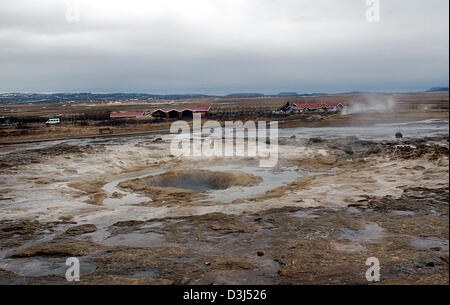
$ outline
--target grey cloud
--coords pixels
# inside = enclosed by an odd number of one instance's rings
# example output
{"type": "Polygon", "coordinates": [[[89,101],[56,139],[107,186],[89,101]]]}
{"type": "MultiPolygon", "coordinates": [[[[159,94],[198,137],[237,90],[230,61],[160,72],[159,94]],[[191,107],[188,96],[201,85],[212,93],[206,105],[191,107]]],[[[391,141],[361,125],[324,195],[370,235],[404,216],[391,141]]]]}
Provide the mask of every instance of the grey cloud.
{"type": "Polygon", "coordinates": [[[224,1],[191,0],[191,7],[185,7],[179,0],[153,1],[149,7],[141,0],[117,1],[80,1],[81,22],[69,22],[65,20],[66,2],[46,0],[31,1],[3,0],[0,12],[0,91],[111,91],[224,93],[234,91],[248,91],[275,92],[289,90],[301,92],[363,90],[417,90],[448,83],[449,64],[448,49],[448,0],[381,0],[381,23],[370,23],[365,20],[365,0],[330,1],[324,0],[288,0],[278,1],[258,0],[224,1]]]}

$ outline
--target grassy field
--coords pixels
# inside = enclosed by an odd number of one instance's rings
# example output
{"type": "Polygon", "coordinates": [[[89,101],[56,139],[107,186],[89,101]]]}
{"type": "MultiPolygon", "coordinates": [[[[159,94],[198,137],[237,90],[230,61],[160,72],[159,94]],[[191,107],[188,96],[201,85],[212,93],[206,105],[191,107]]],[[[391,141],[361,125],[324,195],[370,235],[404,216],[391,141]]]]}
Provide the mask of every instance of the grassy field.
{"type": "Polygon", "coordinates": [[[311,114],[250,116],[252,117],[230,117],[229,120],[274,120],[279,121],[282,128],[303,126],[307,127],[363,125],[387,122],[401,122],[425,119],[449,119],[448,107],[449,92],[439,92],[437,93],[379,94],[340,95],[309,97],[270,97],[248,98],[229,98],[189,100],[146,102],[132,101],[119,103],[114,101],[99,103],[91,102],[17,105],[3,105],[0,110],[0,117],[10,118],[14,123],[23,122],[23,126],[19,128],[6,128],[0,129],[0,142],[4,142],[28,139],[37,139],[95,135],[99,133],[99,128],[110,127],[114,134],[165,129],[169,128],[171,122],[148,119],[121,121],[114,121],[109,119],[109,112],[130,111],[151,111],[164,107],[175,107],[212,105],[211,113],[243,111],[265,110],[269,112],[280,108],[288,102],[293,103],[345,102],[351,112],[347,115],[324,115],[320,118],[311,114]],[[48,127],[43,123],[48,119],[54,117],[60,117],[62,121],[61,125],[48,127]]]}

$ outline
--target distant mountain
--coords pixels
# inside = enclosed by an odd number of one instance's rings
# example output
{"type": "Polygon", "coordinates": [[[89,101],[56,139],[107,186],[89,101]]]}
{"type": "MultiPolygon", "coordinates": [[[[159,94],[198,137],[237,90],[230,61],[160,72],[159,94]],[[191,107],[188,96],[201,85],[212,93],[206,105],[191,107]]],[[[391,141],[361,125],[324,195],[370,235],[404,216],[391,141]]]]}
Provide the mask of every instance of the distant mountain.
{"type": "Polygon", "coordinates": [[[300,94],[297,96],[306,97],[311,97],[320,96],[331,95],[328,93],[311,93],[307,94],[300,94]]]}
{"type": "Polygon", "coordinates": [[[322,92],[304,93],[298,94],[300,93],[292,92],[282,92],[275,96],[291,96],[310,97],[324,96],[333,95],[349,95],[364,94],[368,92],[358,91],[350,91],[352,92],[333,93],[322,92]]]}
{"type": "Polygon", "coordinates": [[[259,97],[264,97],[265,95],[261,93],[233,93],[225,96],[225,97],[232,98],[242,98],[259,97]]]}
{"type": "MultiPolygon", "coordinates": [[[[270,97],[313,97],[335,95],[347,95],[366,94],[370,92],[356,91],[340,93],[309,93],[283,92],[273,95],[267,95],[260,93],[232,93],[224,96],[220,95],[192,94],[157,94],[135,93],[106,93],[102,94],[94,93],[0,93],[0,104],[30,104],[70,102],[98,102],[123,101],[133,100],[140,101],[165,100],[183,100],[190,99],[213,98],[247,98],[270,97]]],[[[449,87],[433,87],[425,92],[444,92],[449,91],[449,87]]]]}
{"type": "Polygon", "coordinates": [[[428,90],[424,92],[442,92],[449,91],[449,87],[433,87],[428,90]]]}
{"type": "Polygon", "coordinates": [[[4,93],[0,95],[0,104],[9,104],[48,103],[69,102],[92,101],[98,101],[98,102],[114,100],[130,100],[130,99],[143,101],[164,99],[165,100],[178,100],[185,99],[206,98],[212,96],[200,94],[168,94],[164,95],[158,94],[124,93],[109,93],[105,94],[85,93],[4,93]]]}
{"type": "Polygon", "coordinates": [[[276,96],[298,96],[300,95],[296,92],[281,92],[276,96]]]}
{"type": "Polygon", "coordinates": [[[352,95],[363,94],[367,94],[370,92],[360,91],[352,91],[348,92],[341,93],[339,94],[346,95],[352,95]]]}

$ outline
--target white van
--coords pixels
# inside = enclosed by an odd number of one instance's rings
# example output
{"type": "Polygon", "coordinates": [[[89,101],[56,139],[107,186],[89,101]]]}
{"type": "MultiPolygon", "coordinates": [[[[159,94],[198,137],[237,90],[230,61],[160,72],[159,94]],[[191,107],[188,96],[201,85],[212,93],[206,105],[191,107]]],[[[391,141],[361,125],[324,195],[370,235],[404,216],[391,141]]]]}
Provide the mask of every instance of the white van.
{"type": "Polygon", "coordinates": [[[48,125],[55,125],[60,123],[60,119],[58,118],[51,118],[53,119],[48,119],[45,124],[48,125]]]}

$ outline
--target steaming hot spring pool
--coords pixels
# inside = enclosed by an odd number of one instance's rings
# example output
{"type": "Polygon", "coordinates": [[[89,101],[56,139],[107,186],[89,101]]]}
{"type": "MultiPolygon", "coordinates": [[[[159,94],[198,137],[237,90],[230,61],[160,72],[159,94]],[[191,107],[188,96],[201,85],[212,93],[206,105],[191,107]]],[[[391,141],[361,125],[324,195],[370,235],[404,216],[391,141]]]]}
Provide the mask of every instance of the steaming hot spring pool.
{"type": "Polygon", "coordinates": [[[197,192],[202,193],[203,197],[195,201],[211,201],[225,203],[230,203],[239,199],[245,199],[260,195],[270,190],[287,184],[300,178],[301,175],[297,167],[262,168],[256,165],[252,166],[239,163],[212,165],[205,164],[194,167],[182,167],[175,169],[155,170],[114,180],[104,185],[103,190],[110,195],[116,195],[104,200],[104,205],[120,205],[139,204],[154,201],[154,197],[146,192],[146,188],[156,189],[162,192],[166,190],[182,192],[197,192]]]}

